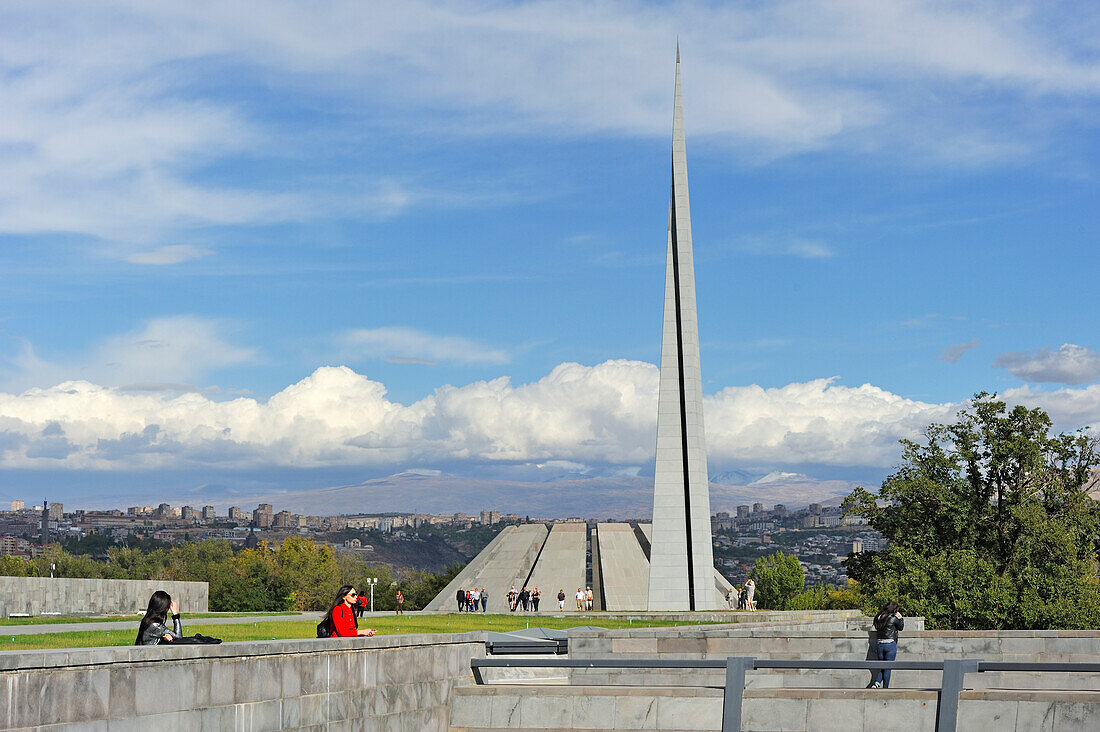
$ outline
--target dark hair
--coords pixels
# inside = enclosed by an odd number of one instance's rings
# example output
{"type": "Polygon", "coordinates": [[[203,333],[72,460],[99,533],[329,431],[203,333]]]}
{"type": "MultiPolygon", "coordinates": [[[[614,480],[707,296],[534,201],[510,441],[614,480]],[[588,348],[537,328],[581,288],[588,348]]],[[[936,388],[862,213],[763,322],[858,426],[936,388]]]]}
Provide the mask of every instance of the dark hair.
{"type": "Polygon", "coordinates": [[[875,618],[875,620],[884,620],[898,611],[899,604],[895,601],[891,600],[884,605],[880,610],[878,614],[875,618]]]}
{"type": "Polygon", "coordinates": [[[170,595],[161,589],[153,593],[149,601],[148,607],[146,612],[140,623],[136,640],[134,645],[143,645],[143,636],[147,628],[155,623],[165,624],[167,618],[167,614],[172,601],[170,595]]]}
{"type": "MultiPolygon", "coordinates": [[[[334,628],[333,621],[333,612],[340,605],[344,603],[344,598],[354,589],[354,585],[342,585],[338,591],[330,608],[325,615],[322,622],[326,622],[330,628],[334,628]]],[[[352,612],[352,620],[355,627],[358,628],[357,619],[352,612]]]]}

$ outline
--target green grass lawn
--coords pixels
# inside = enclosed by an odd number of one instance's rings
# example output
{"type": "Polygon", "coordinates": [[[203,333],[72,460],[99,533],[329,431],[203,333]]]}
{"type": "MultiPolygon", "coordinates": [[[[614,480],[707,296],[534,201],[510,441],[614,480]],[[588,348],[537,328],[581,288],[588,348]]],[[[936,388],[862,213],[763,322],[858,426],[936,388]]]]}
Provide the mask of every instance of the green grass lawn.
{"type": "MultiPolygon", "coordinates": [[[[0,618],[0,627],[5,626],[51,624],[114,622],[127,620],[135,617],[139,619],[144,613],[135,613],[130,615],[102,616],[40,616],[9,618],[0,618]]],[[[186,617],[195,618],[209,618],[255,616],[272,616],[293,615],[293,612],[229,612],[227,613],[188,613],[186,617]]]]}
{"type": "MultiPolygon", "coordinates": [[[[482,615],[472,614],[426,615],[411,615],[361,619],[360,628],[374,627],[380,635],[418,633],[463,632],[477,630],[509,631],[531,626],[563,629],[584,625],[592,625],[611,629],[634,627],[660,627],[702,624],[667,621],[604,619],[596,617],[561,618],[549,617],[521,617],[510,615],[482,615]]],[[[282,639],[313,638],[322,613],[317,613],[317,618],[308,620],[260,621],[255,623],[184,625],[185,633],[189,635],[197,632],[229,641],[248,641],[282,639]]],[[[136,636],[137,620],[132,629],[110,631],[96,630],[9,636],[0,635],[0,650],[20,650],[95,647],[133,644],[136,636]]]]}

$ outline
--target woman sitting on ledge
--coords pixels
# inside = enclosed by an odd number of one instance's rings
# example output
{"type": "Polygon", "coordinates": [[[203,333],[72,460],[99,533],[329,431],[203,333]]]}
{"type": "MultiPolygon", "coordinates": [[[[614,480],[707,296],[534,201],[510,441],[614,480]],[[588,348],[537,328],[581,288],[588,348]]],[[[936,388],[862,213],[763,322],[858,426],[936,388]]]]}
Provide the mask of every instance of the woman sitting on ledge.
{"type": "Polygon", "coordinates": [[[151,645],[168,644],[177,645],[200,644],[214,644],[221,643],[220,639],[210,637],[199,634],[189,637],[183,636],[178,605],[166,591],[158,590],[151,596],[146,613],[140,623],[135,645],[151,645]],[[171,613],[173,624],[171,632],[165,625],[169,613],[171,613]]]}
{"type": "Polygon", "coordinates": [[[360,597],[354,587],[350,585],[345,585],[340,588],[334,600],[333,606],[322,621],[322,627],[326,626],[331,629],[331,637],[374,636],[376,631],[372,629],[359,630],[353,609],[356,605],[364,606],[368,603],[365,597],[360,597]]]}

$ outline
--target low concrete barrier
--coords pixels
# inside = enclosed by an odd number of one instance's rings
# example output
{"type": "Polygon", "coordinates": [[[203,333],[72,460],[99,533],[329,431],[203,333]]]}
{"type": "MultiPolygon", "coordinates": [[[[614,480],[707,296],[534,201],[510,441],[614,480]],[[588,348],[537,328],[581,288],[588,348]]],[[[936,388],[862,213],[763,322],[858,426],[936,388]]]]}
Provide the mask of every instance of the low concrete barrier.
{"type": "Polygon", "coordinates": [[[184,613],[208,612],[208,586],[206,582],[180,582],[174,581],[20,577],[0,576],[0,618],[16,613],[40,615],[44,613],[79,614],[131,614],[145,611],[151,595],[157,590],[165,590],[175,599],[184,613]]]}
{"type": "Polygon", "coordinates": [[[323,728],[386,730],[447,730],[453,689],[471,682],[470,659],[484,656],[484,633],[228,643],[217,646],[128,647],[0,653],[0,728],[63,730],[167,729],[256,730],[323,728]]]}
{"type": "MultiPolygon", "coordinates": [[[[496,685],[456,688],[451,721],[451,732],[615,729],[621,732],[648,730],[720,732],[724,694],[721,689],[666,687],[589,687],[545,686],[532,693],[531,687],[496,685]]],[[[937,691],[909,689],[869,690],[835,689],[762,689],[746,689],[743,699],[741,732],[931,732],[936,728],[937,691]]],[[[1100,692],[973,690],[960,694],[958,728],[993,730],[1000,732],[1089,732],[1100,728],[1100,692]]]]}
{"type": "MultiPolygon", "coordinates": [[[[705,626],[604,631],[580,630],[570,632],[570,658],[632,658],[683,659],[740,656],[775,659],[826,660],[873,660],[874,632],[836,629],[837,621],[824,620],[820,623],[705,626]]],[[[910,631],[908,627],[899,637],[898,660],[927,661],[963,658],[1008,662],[1095,662],[1100,655],[1100,631],[910,631]]],[[[571,685],[721,685],[723,677],[720,671],[666,669],[658,672],[626,669],[573,669],[567,675],[571,685]]],[[[853,670],[791,670],[748,673],[745,688],[862,688],[870,682],[869,672],[853,670]]],[[[970,681],[981,688],[1100,689],[1100,674],[1076,675],[997,671],[979,674],[970,681]]],[[[896,688],[926,688],[940,685],[939,671],[901,671],[894,673],[891,685],[896,688]]]]}

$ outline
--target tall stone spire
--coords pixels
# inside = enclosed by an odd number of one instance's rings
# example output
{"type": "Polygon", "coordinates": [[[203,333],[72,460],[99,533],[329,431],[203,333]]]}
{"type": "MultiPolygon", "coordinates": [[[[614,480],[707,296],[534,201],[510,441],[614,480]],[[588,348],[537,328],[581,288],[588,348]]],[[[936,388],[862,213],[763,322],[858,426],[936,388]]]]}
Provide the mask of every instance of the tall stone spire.
{"type": "Polygon", "coordinates": [[[671,176],[671,197],[669,215],[664,312],[659,394],[648,610],[708,610],[718,606],[714,575],[708,477],[702,403],[702,387],[682,106],[679,49],[677,42],[671,176]]]}

